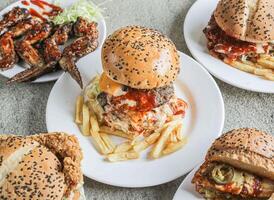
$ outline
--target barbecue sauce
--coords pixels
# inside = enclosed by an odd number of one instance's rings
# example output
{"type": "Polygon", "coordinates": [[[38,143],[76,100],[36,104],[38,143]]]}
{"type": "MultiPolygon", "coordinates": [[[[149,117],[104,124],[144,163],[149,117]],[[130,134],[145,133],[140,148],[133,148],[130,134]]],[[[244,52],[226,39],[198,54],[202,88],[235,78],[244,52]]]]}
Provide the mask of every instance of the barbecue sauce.
{"type": "Polygon", "coordinates": [[[134,111],[139,111],[144,112],[152,110],[156,106],[156,102],[155,95],[151,93],[146,91],[136,90],[132,90],[130,89],[126,94],[121,96],[115,97],[113,97],[112,102],[116,104],[117,102],[117,104],[124,100],[132,100],[136,102],[136,106],[130,106],[124,105],[126,106],[125,110],[126,109],[134,111]]]}
{"type": "Polygon", "coordinates": [[[51,17],[56,16],[64,10],[60,7],[53,4],[51,4],[45,1],[39,0],[30,0],[30,3],[29,2],[24,0],[25,1],[21,1],[22,4],[26,6],[29,6],[31,4],[35,5],[43,10],[41,14],[34,9],[32,8],[29,9],[30,14],[35,17],[37,17],[44,21],[46,21],[46,18],[43,16],[46,16],[51,17]],[[51,9],[50,11],[45,11],[46,7],[52,8],[51,9]]]}
{"type": "Polygon", "coordinates": [[[30,7],[29,11],[32,17],[33,16],[39,18],[43,21],[47,21],[47,19],[45,18],[35,10],[31,8],[30,7]]]}
{"type": "Polygon", "coordinates": [[[24,0],[24,1],[21,2],[23,5],[28,6],[31,4],[29,2],[24,0]]]}

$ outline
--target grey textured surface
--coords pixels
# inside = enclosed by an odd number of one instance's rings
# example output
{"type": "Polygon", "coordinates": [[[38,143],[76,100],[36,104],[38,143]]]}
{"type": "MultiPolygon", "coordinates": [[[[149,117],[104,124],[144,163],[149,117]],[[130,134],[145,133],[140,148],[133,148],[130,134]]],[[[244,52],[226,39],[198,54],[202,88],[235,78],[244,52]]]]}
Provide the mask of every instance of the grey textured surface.
{"type": "MultiPolygon", "coordinates": [[[[103,4],[106,9],[105,14],[107,25],[108,34],[122,26],[133,24],[137,24],[155,28],[168,35],[175,43],[179,50],[189,54],[182,33],[183,22],[188,9],[195,0],[113,0],[103,4]]],[[[46,132],[45,116],[46,102],[51,89],[54,83],[34,84],[17,84],[9,86],[5,84],[6,78],[0,76],[0,133],[27,134],[42,132],[46,132]]],[[[216,79],[224,98],[226,113],[226,117],[224,131],[239,127],[254,127],[272,133],[274,132],[274,95],[256,93],[242,90],[229,85],[216,79]]],[[[172,198],[177,188],[183,179],[182,177],[172,182],[155,187],[135,189],[131,189],[114,187],[102,184],[85,178],[85,190],[87,195],[87,199],[104,199],[108,200],[127,199],[155,199],[168,200],[172,198]]],[[[7,0],[0,0],[0,9],[3,8],[13,1],[7,0]]],[[[98,0],[94,2],[99,3],[103,1],[98,0]]]]}

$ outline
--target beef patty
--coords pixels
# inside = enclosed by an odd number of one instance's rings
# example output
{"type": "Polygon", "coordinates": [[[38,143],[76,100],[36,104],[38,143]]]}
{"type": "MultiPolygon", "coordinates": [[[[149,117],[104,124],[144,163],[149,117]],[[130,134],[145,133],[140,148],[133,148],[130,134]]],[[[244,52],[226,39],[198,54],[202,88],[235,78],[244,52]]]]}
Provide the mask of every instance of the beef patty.
{"type": "MultiPolygon", "coordinates": [[[[171,99],[174,94],[174,87],[172,84],[167,86],[152,89],[148,90],[143,90],[131,88],[126,86],[124,89],[126,91],[131,90],[135,90],[145,92],[147,92],[155,96],[155,107],[158,107],[166,103],[171,99]]],[[[97,96],[97,100],[102,107],[104,108],[104,106],[108,104],[107,98],[108,96],[108,94],[104,92],[102,92],[97,96]]]]}

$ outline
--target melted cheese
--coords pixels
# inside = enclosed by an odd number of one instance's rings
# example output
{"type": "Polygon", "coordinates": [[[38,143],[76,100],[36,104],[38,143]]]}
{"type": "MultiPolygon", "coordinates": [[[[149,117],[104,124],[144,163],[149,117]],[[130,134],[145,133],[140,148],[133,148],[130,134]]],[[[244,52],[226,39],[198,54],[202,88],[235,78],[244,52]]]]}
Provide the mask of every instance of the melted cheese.
{"type": "Polygon", "coordinates": [[[122,95],[126,93],[122,88],[123,88],[123,85],[112,80],[104,73],[103,73],[100,78],[99,83],[100,90],[114,96],[118,96],[122,95]]]}

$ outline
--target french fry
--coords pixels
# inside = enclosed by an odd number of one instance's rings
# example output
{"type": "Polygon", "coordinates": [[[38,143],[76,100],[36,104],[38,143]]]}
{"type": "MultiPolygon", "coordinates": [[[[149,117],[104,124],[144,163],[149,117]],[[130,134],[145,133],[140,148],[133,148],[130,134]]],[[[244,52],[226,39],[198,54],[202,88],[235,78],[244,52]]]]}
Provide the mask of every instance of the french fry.
{"type": "Polygon", "coordinates": [[[182,132],[182,130],[183,126],[181,122],[176,128],[176,134],[177,138],[179,141],[183,139],[182,132]]]}
{"type": "Polygon", "coordinates": [[[169,126],[165,129],[164,129],[159,139],[149,154],[149,157],[152,158],[159,158],[161,155],[163,148],[164,150],[165,145],[168,140],[170,135],[174,129],[175,127],[175,125],[174,124],[169,126]]]}
{"type": "Polygon", "coordinates": [[[171,142],[177,142],[177,139],[176,128],[175,128],[170,135],[169,140],[171,142]]]}
{"type": "Polygon", "coordinates": [[[83,96],[81,96],[81,95],[77,97],[76,104],[75,119],[75,123],[80,124],[82,124],[83,119],[82,116],[82,112],[84,99],[83,96]]]}
{"type": "Polygon", "coordinates": [[[273,61],[262,58],[259,58],[257,61],[259,64],[267,68],[274,69],[274,62],[273,61]]]}
{"type": "Polygon", "coordinates": [[[114,151],[114,153],[120,153],[129,151],[132,147],[131,143],[129,142],[125,142],[117,146],[116,147],[114,151]]]}
{"type": "MultiPolygon", "coordinates": [[[[230,64],[234,67],[240,70],[251,73],[257,75],[262,76],[269,80],[274,80],[274,74],[273,70],[272,70],[268,67],[265,66],[267,65],[263,65],[262,62],[272,62],[270,61],[263,59],[258,59],[261,60],[259,64],[261,65],[258,65],[254,66],[247,64],[246,64],[236,61],[231,62],[230,64]]],[[[273,65],[274,67],[274,62],[273,63],[272,61],[273,65]]]]}
{"type": "Polygon", "coordinates": [[[139,154],[137,152],[131,151],[129,152],[125,152],[110,154],[106,156],[106,159],[111,162],[125,161],[128,160],[135,159],[139,158],[139,154]]]}
{"type": "Polygon", "coordinates": [[[88,105],[83,104],[82,112],[83,124],[82,130],[82,134],[86,136],[90,135],[90,124],[89,119],[90,121],[89,117],[90,119],[89,108],[86,106],[88,105]]]}
{"type": "Polygon", "coordinates": [[[166,148],[164,149],[162,153],[163,155],[167,155],[175,152],[182,148],[186,143],[187,141],[188,140],[184,139],[180,141],[175,143],[171,143],[167,144],[166,148]]]}
{"type": "Polygon", "coordinates": [[[274,62],[274,57],[269,57],[268,59],[272,62],[274,62]]]}
{"type": "Polygon", "coordinates": [[[266,74],[263,76],[269,80],[274,81],[274,74],[272,73],[267,73],[269,74],[266,74]]]}
{"type": "Polygon", "coordinates": [[[91,135],[95,142],[95,144],[97,147],[98,151],[102,154],[107,155],[105,154],[111,153],[111,152],[106,145],[98,132],[93,132],[91,129],[91,135]]]}
{"type": "Polygon", "coordinates": [[[142,141],[136,143],[133,147],[134,151],[139,152],[143,151],[144,150],[150,146],[151,145],[155,143],[159,137],[160,136],[160,132],[155,132],[153,133],[147,137],[142,141]]]}
{"type": "Polygon", "coordinates": [[[132,140],[133,139],[134,139],[133,135],[131,135],[119,130],[113,130],[109,127],[105,126],[101,126],[100,128],[100,132],[106,133],[107,134],[121,137],[132,140]]]}
{"type": "Polygon", "coordinates": [[[250,73],[254,73],[255,67],[245,64],[242,63],[237,61],[234,61],[230,63],[230,65],[242,71],[248,72],[250,73]]]}
{"type": "Polygon", "coordinates": [[[108,135],[104,133],[100,133],[102,139],[106,147],[108,148],[108,152],[111,153],[113,152],[116,147],[115,145],[109,136],[110,135],[108,135]]]}
{"type": "Polygon", "coordinates": [[[93,132],[99,132],[100,130],[98,122],[96,116],[93,112],[90,112],[90,125],[93,132]]]}

